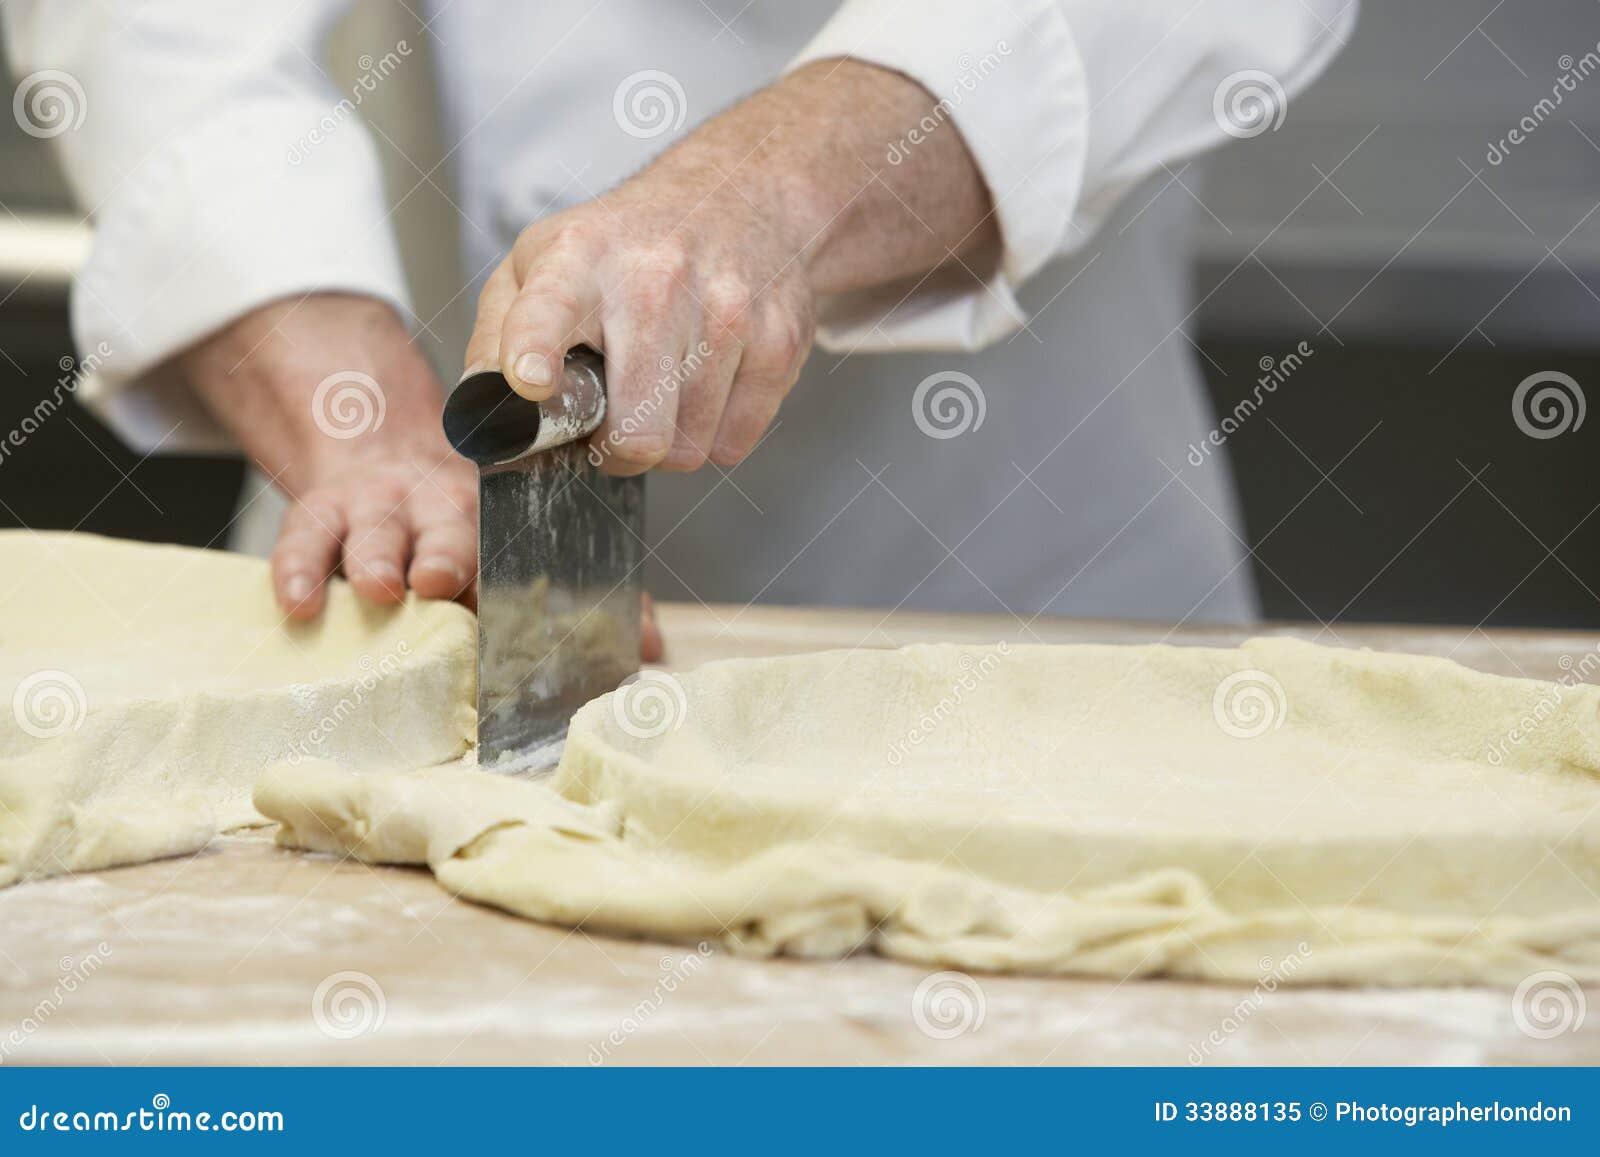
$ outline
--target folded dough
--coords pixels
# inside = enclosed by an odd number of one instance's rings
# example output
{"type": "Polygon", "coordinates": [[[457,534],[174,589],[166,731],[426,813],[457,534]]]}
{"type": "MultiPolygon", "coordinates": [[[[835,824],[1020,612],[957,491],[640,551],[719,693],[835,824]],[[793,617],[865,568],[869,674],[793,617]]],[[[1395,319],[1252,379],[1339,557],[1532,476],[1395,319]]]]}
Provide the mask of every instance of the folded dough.
{"type": "Polygon", "coordinates": [[[209,551],[141,544],[86,535],[0,531],[0,860],[0,887],[29,876],[95,869],[196,850],[220,829],[263,822],[250,806],[250,792],[258,772],[277,760],[326,757],[355,768],[422,766],[458,757],[470,743],[476,631],[471,613],[453,604],[413,601],[385,610],[363,603],[340,580],[331,584],[327,608],[315,624],[290,624],[276,609],[265,562],[209,551]]]}
{"type": "Polygon", "coordinates": [[[282,823],[281,842],[380,862],[427,863],[449,891],[537,919],[671,940],[713,939],[742,954],[836,955],[864,948],[915,961],[965,968],[1101,975],[1406,984],[1516,981],[1546,967],[1600,980],[1600,688],[1497,678],[1441,660],[1257,639],[1240,648],[927,646],[714,663],[680,677],[655,674],[586,705],[573,720],[561,768],[544,784],[459,769],[355,777],[326,762],[270,769],[255,792],[259,810],[282,823]]]}

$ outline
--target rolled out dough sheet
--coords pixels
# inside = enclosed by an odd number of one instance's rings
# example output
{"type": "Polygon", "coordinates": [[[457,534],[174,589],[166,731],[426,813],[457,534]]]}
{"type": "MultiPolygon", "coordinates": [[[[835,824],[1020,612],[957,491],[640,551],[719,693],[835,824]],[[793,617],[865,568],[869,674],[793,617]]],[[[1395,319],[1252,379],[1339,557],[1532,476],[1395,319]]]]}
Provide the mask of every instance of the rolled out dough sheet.
{"type": "Polygon", "coordinates": [[[254,798],[285,844],[382,862],[426,863],[449,891],[532,918],[608,932],[690,942],[709,939],[742,954],[834,956],[861,949],[946,967],[1125,977],[1150,976],[1389,984],[1516,983],[1543,969],[1600,981],[1600,688],[1487,676],[1439,659],[1335,649],[1271,637],[1235,649],[1082,646],[989,648],[947,645],[716,662],[681,677],[652,673],[579,711],[555,777],[540,784],[458,768],[357,776],[325,761],[276,766],[262,777],[254,798]]]}
{"type": "Polygon", "coordinates": [[[249,804],[253,783],[264,766],[287,759],[329,758],[352,768],[417,767],[457,758],[470,743],[476,630],[472,614],[457,605],[413,601],[383,610],[362,602],[339,580],[331,585],[326,611],[315,624],[290,624],[276,609],[265,562],[222,553],[135,543],[86,535],[0,531],[0,851],[0,887],[26,877],[95,869],[194,851],[221,829],[264,822],[249,804]]]}

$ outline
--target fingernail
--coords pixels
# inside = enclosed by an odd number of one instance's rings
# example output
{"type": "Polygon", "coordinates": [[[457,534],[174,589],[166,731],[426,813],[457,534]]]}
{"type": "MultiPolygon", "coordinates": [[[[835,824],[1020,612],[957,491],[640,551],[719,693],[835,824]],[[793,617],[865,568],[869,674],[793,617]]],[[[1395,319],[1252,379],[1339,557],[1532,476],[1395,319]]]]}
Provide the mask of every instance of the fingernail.
{"type": "Polygon", "coordinates": [[[387,585],[399,585],[401,578],[400,572],[394,564],[385,562],[368,564],[367,571],[372,577],[387,585]]]}
{"type": "Polygon", "coordinates": [[[297,605],[304,602],[311,595],[314,585],[308,576],[298,574],[290,577],[284,584],[284,594],[288,604],[297,605]]]}
{"type": "Polygon", "coordinates": [[[551,382],[550,370],[548,360],[540,355],[529,353],[518,358],[513,367],[515,375],[519,380],[528,385],[538,387],[548,386],[551,382]]]}
{"type": "Polygon", "coordinates": [[[421,560],[417,564],[419,569],[437,571],[449,575],[453,581],[460,583],[463,578],[462,569],[454,562],[444,557],[429,557],[421,560]]]}

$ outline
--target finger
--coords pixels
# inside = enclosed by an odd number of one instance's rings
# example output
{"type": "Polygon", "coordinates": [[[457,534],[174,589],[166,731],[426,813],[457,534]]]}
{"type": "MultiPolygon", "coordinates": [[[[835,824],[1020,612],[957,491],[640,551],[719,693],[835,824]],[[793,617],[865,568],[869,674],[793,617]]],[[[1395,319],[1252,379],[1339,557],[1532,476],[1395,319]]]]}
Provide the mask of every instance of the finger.
{"type": "Polygon", "coordinates": [[[796,319],[774,313],[758,328],[758,335],[748,343],[712,444],[710,459],[719,465],[728,466],[741,461],[758,443],[774,419],[784,398],[797,380],[810,344],[806,326],[796,319]]]}
{"type": "Polygon", "coordinates": [[[641,661],[645,663],[660,662],[664,656],[664,641],[657,620],[654,601],[648,593],[643,593],[641,608],[641,661]]]}
{"type": "Polygon", "coordinates": [[[309,620],[321,612],[326,597],[326,581],[338,564],[341,542],[346,530],[346,520],[337,503],[312,497],[291,505],[284,515],[271,559],[273,582],[278,604],[292,619],[309,620]]]}
{"type": "Polygon", "coordinates": [[[553,249],[529,264],[519,291],[503,320],[500,338],[500,364],[502,372],[517,392],[537,401],[550,396],[556,387],[565,355],[576,344],[602,347],[600,320],[602,298],[592,264],[570,249],[553,249]]]}
{"type": "Polygon", "coordinates": [[[410,528],[400,509],[390,502],[368,502],[349,510],[350,529],[344,544],[343,570],[347,579],[361,596],[378,604],[391,604],[402,600],[405,595],[405,571],[409,558],[410,528]]]}
{"type": "Polygon", "coordinates": [[[446,494],[425,488],[413,495],[409,506],[413,534],[412,559],[407,577],[410,587],[425,598],[457,600],[472,588],[476,570],[477,532],[475,511],[457,506],[446,494]]]}
{"type": "Polygon", "coordinates": [[[735,342],[714,349],[703,341],[683,359],[672,375],[678,383],[679,400],[672,446],[660,465],[662,470],[687,472],[698,469],[707,461],[740,365],[743,349],[735,342]]]}
{"type": "Polygon", "coordinates": [[[517,296],[518,286],[509,262],[503,262],[491,275],[480,292],[474,327],[467,346],[465,358],[465,373],[469,374],[497,368],[500,362],[500,335],[504,317],[517,296]]]}
{"type": "Polygon", "coordinates": [[[674,441],[679,392],[671,380],[671,373],[691,344],[689,297],[670,276],[650,272],[631,279],[615,320],[607,316],[607,409],[604,423],[592,441],[605,471],[620,477],[640,473],[656,465],[666,456],[674,441]]]}

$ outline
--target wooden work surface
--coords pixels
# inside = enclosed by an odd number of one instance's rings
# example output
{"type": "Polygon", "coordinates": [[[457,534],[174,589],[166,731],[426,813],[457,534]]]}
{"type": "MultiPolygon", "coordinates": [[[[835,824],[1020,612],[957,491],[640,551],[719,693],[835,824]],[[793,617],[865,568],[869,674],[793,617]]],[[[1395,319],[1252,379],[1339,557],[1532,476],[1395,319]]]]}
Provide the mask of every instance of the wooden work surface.
{"type": "MultiPolygon", "coordinates": [[[[694,950],[606,938],[525,921],[448,897],[423,870],[371,867],[288,852],[257,832],[221,838],[201,855],[79,877],[25,884],[0,894],[0,1035],[21,1025],[20,1041],[0,1038],[0,1063],[731,1064],[838,1063],[1190,1064],[1214,1029],[1223,1041],[1208,1048],[1207,1064],[1560,1064],[1600,1062],[1600,1007],[1578,1031],[1536,1040],[1517,1030],[1505,990],[1283,990],[1259,995],[1246,987],[1160,981],[1110,982],[981,976],[982,1025],[955,1038],[939,1039],[917,1028],[912,996],[930,970],[866,956],[835,962],[745,961],[718,954],[684,963],[694,950]],[[369,1030],[346,1039],[337,1020],[313,1015],[316,993],[336,990],[343,971],[381,990],[382,1024],[353,997],[345,1009],[369,1030]]],[[[935,640],[1231,643],[1243,636],[1232,631],[1143,625],[834,610],[669,606],[661,609],[671,667],[687,668],[712,658],[935,640]]],[[[1322,641],[1446,655],[1486,671],[1555,678],[1562,660],[1600,646],[1600,634],[1341,627],[1322,641]]]]}

